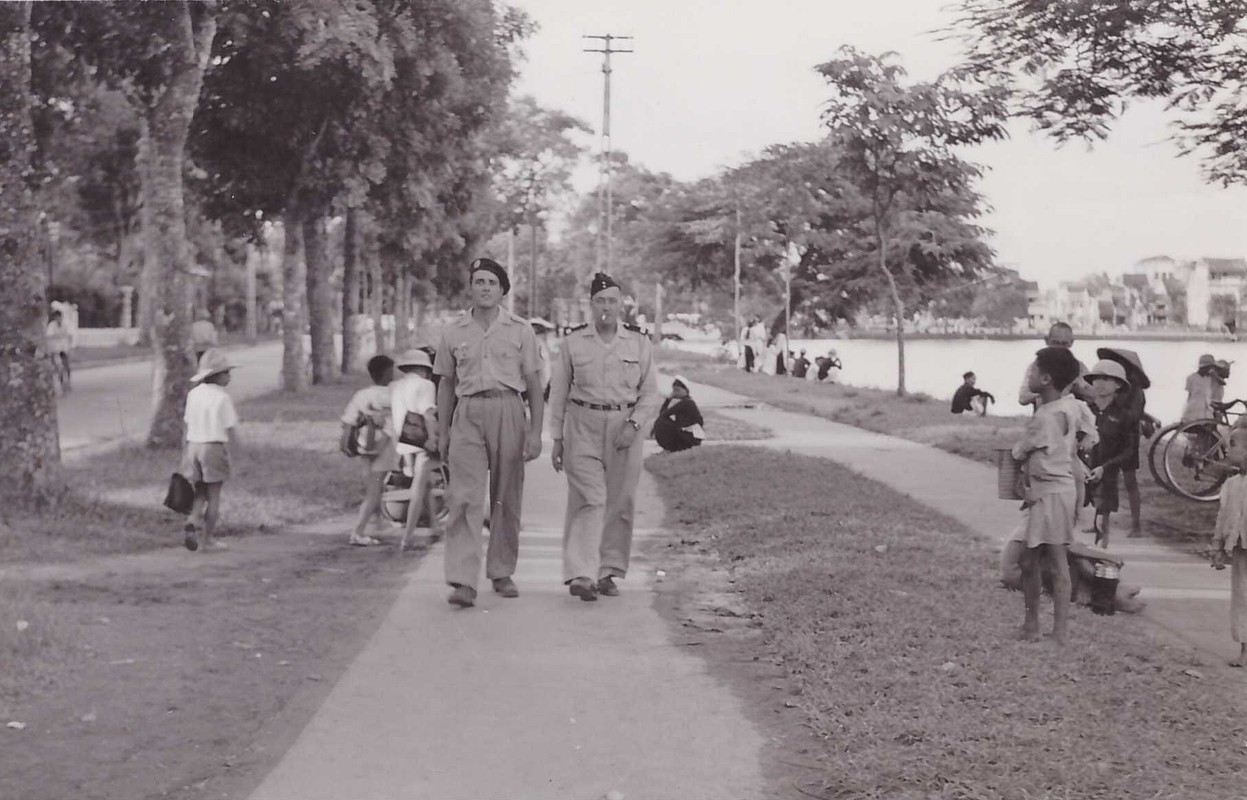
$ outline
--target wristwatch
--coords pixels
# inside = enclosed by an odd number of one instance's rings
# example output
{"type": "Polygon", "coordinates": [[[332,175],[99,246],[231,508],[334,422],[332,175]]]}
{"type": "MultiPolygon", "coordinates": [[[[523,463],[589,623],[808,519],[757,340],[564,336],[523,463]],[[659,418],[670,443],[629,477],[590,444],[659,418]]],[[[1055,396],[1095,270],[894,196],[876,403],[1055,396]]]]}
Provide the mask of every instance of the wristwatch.
{"type": "Polygon", "coordinates": [[[625,421],[636,431],[639,431],[639,424],[635,419],[631,419],[631,418],[625,421]]]}

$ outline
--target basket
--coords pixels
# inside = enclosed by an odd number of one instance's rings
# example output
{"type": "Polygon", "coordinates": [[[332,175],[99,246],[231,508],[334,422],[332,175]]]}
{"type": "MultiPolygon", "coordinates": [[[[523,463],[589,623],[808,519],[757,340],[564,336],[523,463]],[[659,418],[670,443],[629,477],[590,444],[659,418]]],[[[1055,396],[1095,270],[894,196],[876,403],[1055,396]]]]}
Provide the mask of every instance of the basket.
{"type": "Polygon", "coordinates": [[[1022,481],[1022,462],[1014,458],[1010,449],[999,449],[995,452],[997,456],[998,498],[1005,500],[1024,500],[1022,481]]]}
{"type": "Polygon", "coordinates": [[[1119,569],[1116,565],[1102,561],[1097,561],[1093,569],[1093,576],[1090,582],[1091,596],[1091,610],[1098,615],[1115,615],[1115,597],[1119,582],[1119,569]]]}

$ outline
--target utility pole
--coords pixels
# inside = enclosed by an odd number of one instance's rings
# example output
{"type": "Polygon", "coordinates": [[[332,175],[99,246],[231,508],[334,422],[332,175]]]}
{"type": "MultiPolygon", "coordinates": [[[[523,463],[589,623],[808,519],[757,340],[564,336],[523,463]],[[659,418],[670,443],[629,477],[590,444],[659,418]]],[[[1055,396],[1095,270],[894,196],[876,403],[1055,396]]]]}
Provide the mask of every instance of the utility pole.
{"type": "Polygon", "coordinates": [[[741,282],[741,213],[738,203],[735,212],[736,230],[734,248],[734,314],[737,347],[742,347],[741,330],[740,298],[741,282]]]}
{"type": "Polygon", "coordinates": [[[610,97],[611,55],[617,53],[633,53],[633,50],[612,47],[612,43],[618,41],[632,41],[632,36],[603,35],[587,35],[582,38],[600,40],[603,44],[602,48],[587,49],[583,51],[604,54],[602,70],[604,77],[603,123],[601,137],[602,156],[599,171],[599,212],[600,218],[597,261],[599,271],[610,272],[612,257],[612,234],[613,220],[611,174],[612,176],[610,118],[610,97]]]}

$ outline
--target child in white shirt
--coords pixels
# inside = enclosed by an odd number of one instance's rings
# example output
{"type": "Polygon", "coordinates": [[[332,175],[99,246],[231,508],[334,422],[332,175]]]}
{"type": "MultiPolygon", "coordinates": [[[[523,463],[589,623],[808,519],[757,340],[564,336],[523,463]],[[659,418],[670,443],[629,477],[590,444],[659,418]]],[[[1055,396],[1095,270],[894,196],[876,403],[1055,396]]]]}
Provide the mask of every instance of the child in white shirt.
{"type": "Polygon", "coordinates": [[[433,362],[427,352],[415,348],[404,353],[395,362],[395,368],[403,376],[391,384],[391,403],[392,423],[395,431],[396,451],[406,473],[412,476],[411,492],[404,533],[399,546],[401,553],[418,524],[425,506],[432,465],[428,454],[438,452],[438,434],[436,388],[431,379],[433,362]],[[408,413],[423,415],[428,438],[422,445],[405,444],[398,440],[408,413]]]}
{"type": "Polygon", "coordinates": [[[394,373],[394,361],[386,355],[378,355],[369,360],[367,369],[373,385],[360,390],[353,395],[341,418],[342,425],[353,427],[363,422],[372,426],[376,436],[371,453],[359,451],[360,442],[351,443],[356,447],[351,454],[358,453],[367,464],[365,495],[360,505],[358,518],[348,540],[349,544],[356,546],[380,545],[381,541],[365,533],[369,521],[380,514],[385,475],[399,465],[395,447],[396,439],[391,417],[391,384],[394,373]]]}
{"type": "Polygon", "coordinates": [[[219,517],[221,492],[225,481],[230,477],[230,447],[239,447],[238,431],[239,419],[232,400],[224,388],[230,382],[233,366],[223,352],[214,348],[205,352],[199,361],[199,371],[190,379],[193,387],[188,393],[184,418],[186,429],[186,447],[183,460],[182,473],[195,487],[195,502],[189,519],[184,528],[184,545],[189,550],[225,550],[227,545],[214,539],[219,517]]]}
{"type": "Polygon", "coordinates": [[[1228,478],[1221,488],[1219,509],[1212,541],[1213,557],[1212,566],[1223,570],[1227,565],[1231,567],[1231,635],[1240,646],[1238,657],[1228,663],[1233,667],[1243,667],[1247,662],[1247,429],[1238,428],[1231,432],[1228,450],[1228,462],[1240,470],[1240,474],[1228,478]]]}

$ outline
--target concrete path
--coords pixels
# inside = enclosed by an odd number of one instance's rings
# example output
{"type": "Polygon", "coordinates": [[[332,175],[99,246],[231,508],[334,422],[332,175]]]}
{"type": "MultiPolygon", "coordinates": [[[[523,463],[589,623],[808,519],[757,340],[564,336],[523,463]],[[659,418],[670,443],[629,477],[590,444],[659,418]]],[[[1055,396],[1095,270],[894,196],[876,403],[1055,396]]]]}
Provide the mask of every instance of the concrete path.
{"type": "MultiPolygon", "coordinates": [[[[875,433],[810,415],[786,412],[724,390],[698,384],[693,393],[702,408],[718,408],[724,414],[775,431],[776,437],[759,443],[769,447],[834,460],[863,475],[897,489],[988,538],[1002,541],[1018,523],[1018,502],[996,499],[996,469],[932,447],[875,433]],[[755,403],[755,408],[740,408],[743,403],[755,403]]],[[[1126,562],[1122,579],[1144,587],[1140,597],[1149,603],[1143,616],[1219,661],[1238,652],[1229,632],[1229,571],[1213,571],[1207,562],[1182,553],[1154,539],[1129,539],[1119,531],[1109,547],[1126,562]]],[[[1077,537],[1090,545],[1093,536],[1079,533],[1077,537]]]]}
{"type": "MultiPolygon", "coordinates": [[[[146,435],[152,415],[152,365],[150,360],[107,365],[75,370],[73,377],[73,391],[58,398],[58,415],[62,452],[71,456],[81,449],[123,440],[140,439],[146,435]]],[[[281,342],[269,342],[253,347],[229,348],[229,357],[241,367],[236,371],[229,390],[236,401],[273,391],[280,386],[281,342]]]]}
{"type": "MultiPolygon", "coordinates": [[[[275,769],[252,796],[252,800],[464,800],[546,798],[594,800],[616,790],[631,800],[681,800],[764,797],[759,757],[762,740],[733,694],[713,679],[700,659],[675,646],[670,629],[653,607],[653,568],[637,557],[618,597],[586,603],[569,596],[561,581],[561,522],[566,499],[565,481],[550,466],[547,452],[528,468],[516,600],[501,599],[484,583],[475,609],[457,610],[447,604],[440,544],[421,563],[381,626],[275,769]]],[[[639,491],[638,548],[656,532],[662,518],[661,502],[647,473],[639,491]]]]}

